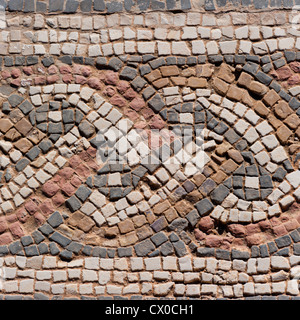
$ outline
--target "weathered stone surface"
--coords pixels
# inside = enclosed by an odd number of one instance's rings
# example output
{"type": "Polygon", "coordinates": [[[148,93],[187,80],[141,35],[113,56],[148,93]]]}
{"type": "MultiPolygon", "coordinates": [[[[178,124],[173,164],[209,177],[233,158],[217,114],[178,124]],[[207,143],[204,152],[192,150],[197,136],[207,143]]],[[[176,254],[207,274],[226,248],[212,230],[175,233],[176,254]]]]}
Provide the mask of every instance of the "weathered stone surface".
{"type": "Polygon", "coordinates": [[[196,205],[196,207],[200,215],[201,216],[205,215],[209,213],[213,210],[213,206],[209,199],[202,199],[204,200],[200,200],[196,205]]]}
{"type": "Polygon", "coordinates": [[[1,35],[0,162],[0,261],[4,271],[3,299],[53,298],[130,299],[161,297],[186,299],[235,298],[285,299],[300,295],[297,280],[299,257],[299,219],[297,209],[300,196],[299,160],[300,112],[299,40],[296,31],[285,26],[293,22],[289,11],[296,4],[291,1],[191,1],[187,0],[106,2],[102,0],[67,0],[35,1],[11,0],[0,4],[7,8],[4,19],[0,20],[1,35]]]}

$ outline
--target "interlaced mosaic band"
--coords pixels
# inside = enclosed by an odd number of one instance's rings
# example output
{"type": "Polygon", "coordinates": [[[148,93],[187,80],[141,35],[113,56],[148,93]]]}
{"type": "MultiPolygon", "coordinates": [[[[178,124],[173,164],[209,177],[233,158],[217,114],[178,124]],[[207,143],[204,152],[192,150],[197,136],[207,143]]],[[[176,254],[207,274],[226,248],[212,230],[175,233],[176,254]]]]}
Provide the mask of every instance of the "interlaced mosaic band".
{"type": "Polygon", "coordinates": [[[295,299],[299,298],[300,228],[300,173],[299,169],[300,153],[300,33],[299,29],[300,5],[295,1],[200,1],[178,0],[156,1],[51,0],[47,1],[0,0],[0,133],[0,232],[1,298],[6,299],[110,298],[139,299],[165,298],[178,299],[237,299],[295,299]]]}

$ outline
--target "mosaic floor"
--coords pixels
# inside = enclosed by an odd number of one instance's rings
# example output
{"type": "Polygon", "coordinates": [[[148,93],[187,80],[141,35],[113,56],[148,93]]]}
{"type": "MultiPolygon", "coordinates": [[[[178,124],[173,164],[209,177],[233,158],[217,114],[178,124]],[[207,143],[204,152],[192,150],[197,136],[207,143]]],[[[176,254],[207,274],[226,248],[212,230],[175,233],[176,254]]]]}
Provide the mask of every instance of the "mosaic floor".
{"type": "Polygon", "coordinates": [[[72,298],[111,299],[115,298],[136,299],[169,298],[174,299],[295,299],[299,298],[300,244],[300,143],[300,33],[299,29],[300,7],[292,1],[198,1],[129,1],[119,2],[59,0],[42,1],[0,0],[0,60],[1,66],[0,111],[0,233],[1,299],[67,299],[72,298]]]}

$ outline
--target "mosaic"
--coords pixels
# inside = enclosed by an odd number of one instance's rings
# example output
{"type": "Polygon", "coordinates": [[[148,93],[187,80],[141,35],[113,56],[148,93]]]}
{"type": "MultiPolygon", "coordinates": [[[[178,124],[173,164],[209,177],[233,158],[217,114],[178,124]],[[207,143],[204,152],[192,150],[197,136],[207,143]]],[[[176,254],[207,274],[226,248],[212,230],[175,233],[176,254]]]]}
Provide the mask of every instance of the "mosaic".
{"type": "Polygon", "coordinates": [[[0,107],[0,263],[3,282],[0,289],[2,299],[114,299],[150,299],[154,297],[176,299],[295,299],[299,298],[300,156],[300,56],[299,5],[291,1],[189,1],[129,1],[119,2],[59,0],[42,1],[0,0],[0,107]]]}

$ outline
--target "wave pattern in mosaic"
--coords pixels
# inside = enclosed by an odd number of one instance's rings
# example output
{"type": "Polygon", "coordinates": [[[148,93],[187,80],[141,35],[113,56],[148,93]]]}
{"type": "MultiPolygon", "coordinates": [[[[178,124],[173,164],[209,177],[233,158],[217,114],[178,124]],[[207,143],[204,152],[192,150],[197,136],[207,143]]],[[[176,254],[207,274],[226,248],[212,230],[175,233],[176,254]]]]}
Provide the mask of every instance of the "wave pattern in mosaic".
{"type": "MultiPolygon", "coordinates": [[[[298,99],[300,78],[299,31],[294,25],[295,11],[281,11],[257,13],[230,12],[226,14],[153,12],[142,15],[124,13],[108,15],[63,15],[64,8],[53,10],[54,5],[60,6],[63,2],[51,1],[49,12],[62,12],[49,16],[38,13],[30,15],[13,15],[7,10],[1,22],[1,88],[0,148],[1,184],[0,248],[4,278],[2,292],[8,298],[24,294],[36,298],[81,296],[100,297],[124,295],[139,298],[164,297],[231,298],[286,295],[299,296],[298,279],[300,174],[299,170],[300,104],[298,99]]],[[[12,11],[14,1],[9,1],[8,10],[12,11]]]]}

